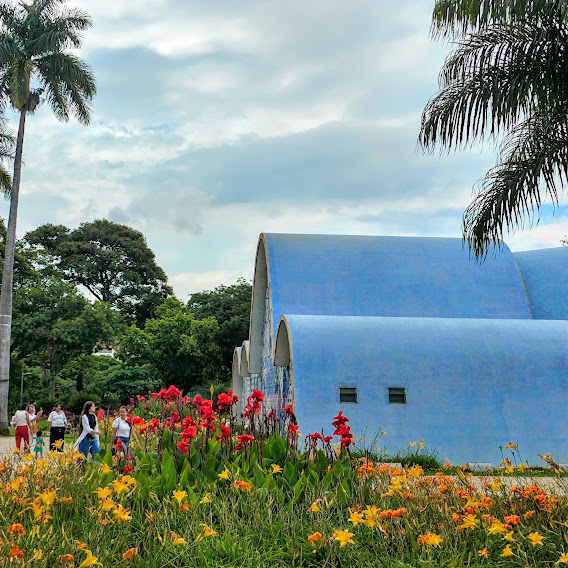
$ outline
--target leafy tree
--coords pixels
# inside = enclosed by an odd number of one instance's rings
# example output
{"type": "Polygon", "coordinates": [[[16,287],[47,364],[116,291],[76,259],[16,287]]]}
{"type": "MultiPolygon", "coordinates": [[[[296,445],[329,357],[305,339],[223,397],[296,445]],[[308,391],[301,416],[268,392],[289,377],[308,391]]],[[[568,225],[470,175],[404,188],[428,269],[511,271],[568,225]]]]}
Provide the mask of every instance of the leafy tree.
{"type": "Polygon", "coordinates": [[[211,291],[205,291],[191,295],[187,305],[189,310],[199,320],[209,317],[214,317],[219,324],[218,342],[223,363],[229,370],[232,364],[233,353],[235,346],[240,346],[249,335],[250,316],[252,293],[252,284],[243,278],[239,278],[235,284],[229,286],[223,285],[217,287],[211,291]]]}
{"type": "Polygon", "coordinates": [[[6,0],[0,1],[0,93],[19,114],[19,123],[16,143],[9,215],[6,240],[0,304],[0,433],[8,430],[8,402],[13,279],[16,226],[19,197],[25,124],[27,115],[36,111],[43,95],[57,118],[67,122],[71,113],[83,124],[89,124],[91,116],[90,102],[96,93],[95,79],[90,67],[75,55],[69,52],[69,48],[80,48],[82,41],[82,32],[91,26],[91,20],[87,14],[78,9],[66,9],[63,0],[33,0],[30,5],[20,0],[16,6],[6,0]]]}
{"type": "Polygon", "coordinates": [[[66,226],[47,224],[25,235],[25,241],[40,255],[42,268],[49,273],[58,272],[67,280],[82,286],[97,300],[108,303],[120,309],[122,313],[135,319],[137,325],[142,325],[147,318],[152,316],[156,307],[173,292],[167,284],[167,278],[163,270],[156,264],[154,254],[148,246],[143,234],[127,226],[114,223],[107,220],[98,220],[82,224],[72,232],[66,226]]]}
{"type": "Polygon", "coordinates": [[[55,399],[55,378],[64,365],[82,354],[90,354],[96,341],[107,341],[114,335],[113,318],[115,317],[109,306],[99,302],[92,304],[79,294],[72,284],[52,279],[42,285],[18,288],[14,296],[14,313],[13,338],[19,354],[26,357],[29,364],[35,361],[42,369],[49,382],[49,396],[55,399]]]}
{"type": "Polygon", "coordinates": [[[477,195],[464,213],[463,222],[464,239],[477,257],[484,257],[491,245],[500,242],[504,228],[522,227],[526,219],[532,222],[546,194],[557,204],[563,182],[568,182],[568,83],[566,79],[568,68],[568,3],[563,0],[437,0],[434,8],[432,27],[433,36],[457,39],[456,46],[446,61],[440,75],[440,90],[428,103],[423,113],[419,142],[423,148],[432,150],[436,144],[451,150],[468,146],[487,136],[495,139],[504,135],[497,163],[478,184],[477,195]]]}
{"type": "Polygon", "coordinates": [[[183,307],[177,299],[169,298],[157,309],[156,318],[147,320],[143,330],[132,325],[120,340],[119,357],[129,367],[145,367],[151,370],[163,385],[172,384],[187,391],[199,385],[218,381],[224,377],[217,337],[219,326],[214,318],[197,319],[183,307]]]}

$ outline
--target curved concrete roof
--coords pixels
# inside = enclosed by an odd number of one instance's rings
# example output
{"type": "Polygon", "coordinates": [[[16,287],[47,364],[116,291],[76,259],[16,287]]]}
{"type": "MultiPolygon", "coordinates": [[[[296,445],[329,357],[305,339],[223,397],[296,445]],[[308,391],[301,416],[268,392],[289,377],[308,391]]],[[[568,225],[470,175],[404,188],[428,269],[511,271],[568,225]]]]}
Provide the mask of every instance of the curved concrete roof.
{"type": "Polygon", "coordinates": [[[423,437],[429,448],[452,448],[453,453],[447,456],[454,462],[481,461],[501,462],[499,447],[511,441],[522,442],[521,455],[532,464],[540,462],[538,455],[551,451],[558,462],[568,462],[568,438],[565,434],[565,418],[568,407],[568,322],[499,319],[351,317],[290,315],[281,319],[275,349],[278,364],[289,364],[295,399],[295,412],[303,435],[325,428],[331,434],[331,420],[341,409],[350,419],[354,432],[371,438],[383,426],[388,434],[380,444],[390,450],[403,449],[407,443],[423,437]],[[358,388],[359,404],[340,404],[338,391],[341,386],[358,388]],[[406,388],[407,405],[388,404],[388,387],[406,388]]]}
{"type": "Polygon", "coordinates": [[[568,247],[557,247],[548,249],[534,250],[514,253],[523,280],[534,319],[563,319],[568,320],[568,247]]]}
{"type": "Polygon", "coordinates": [[[481,263],[470,258],[460,239],[453,238],[381,237],[370,236],[270,234],[260,234],[257,251],[250,330],[250,371],[257,374],[260,370],[261,339],[265,307],[265,292],[269,290],[270,328],[275,332],[274,326],[281,314],[404,317],[472,318],[531,318],[528,303],[516,263],[507,246],[481,263]]]}

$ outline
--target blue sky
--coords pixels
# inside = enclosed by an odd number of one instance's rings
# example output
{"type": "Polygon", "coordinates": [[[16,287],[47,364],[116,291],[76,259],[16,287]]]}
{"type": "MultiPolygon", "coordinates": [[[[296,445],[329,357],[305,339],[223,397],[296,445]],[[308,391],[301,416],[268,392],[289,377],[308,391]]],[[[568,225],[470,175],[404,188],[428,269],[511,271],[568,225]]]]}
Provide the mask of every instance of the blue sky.
{"type": "MultiPolygon", "coordinates": [[[[27,121],[18,235],[47,222],[71,225],[103,217],[141,229],[179,297],[252,275],[257,236],[261,232],[289,232],[395,235],[460,236],[462,211],[471,199],[473,185],[495,161],[495,146],[449,155],[421,155],[415,150],[421,110],[436,90],[438,73],[450,47],[430,41],[428,32],[433,1],[416,0],[394,3],[386,0],[238,1],[141,0],[134,2],[70,0],[90,13],[94,21],[81,53],[97,74],[99,93],[95,101],[93,123],[88,127],[58,123],[46,106],[27,121]]],[[[512,250],[557,246],[568,231],[567,210],[545,207],[538,227],[507,237],[512,250]]],[[[2,203],[1,215],[7,216],[7,203],[2,203]]]]}

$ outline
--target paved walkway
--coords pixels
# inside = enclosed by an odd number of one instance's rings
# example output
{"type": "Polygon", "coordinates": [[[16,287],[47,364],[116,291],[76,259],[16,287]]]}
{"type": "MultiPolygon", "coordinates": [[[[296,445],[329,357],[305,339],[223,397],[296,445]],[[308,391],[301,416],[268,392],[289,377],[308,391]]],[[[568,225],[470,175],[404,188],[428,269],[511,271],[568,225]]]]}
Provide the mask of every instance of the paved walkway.
{"type": "MultiPolygon", "coordinates": [[[[16,448],[15,443],[15,436],[0,436],[0,457],[7,451],[12,451],[16,448]]],[[[49,449],[49,437],[43,437],[44,443],[44,455],[49,449]]]]}

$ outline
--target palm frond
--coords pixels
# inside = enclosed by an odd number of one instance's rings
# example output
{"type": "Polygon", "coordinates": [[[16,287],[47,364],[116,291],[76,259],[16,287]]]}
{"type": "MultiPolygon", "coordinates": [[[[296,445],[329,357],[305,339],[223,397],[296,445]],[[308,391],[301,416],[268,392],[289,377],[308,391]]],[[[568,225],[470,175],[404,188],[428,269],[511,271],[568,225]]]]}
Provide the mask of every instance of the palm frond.
{"type": "Polygon", "coordinates": [[[41,17],[37,28],[38,32],[27,43],[27,48],[29,51],[30,55],[36,56],[55,51],[60,51],[68,47],[77,48],[81,47],[83,38],[81,33],[92,26],[92,21],[89,15],[79,9],[65,9],[45,17],[41,17]]]}
{"type": "Polygon", "coordinates": [[[91,116],[90,102],[96,94],[96,82],[91,68],[80,59],[72,55],[59,52],[47,55],[35,60],[40,80],[45,87],[48,100],[56,116],[61,120],[68,120],[70,111],[82,124],[89,124],[91,116]]]}
{"type": "Polygon", "coordinates": [[[15,6],[7,0],[0,0],[0,27],[5,31],[6,31],[15,38],[19,38],[22,37],[25,27],[26,12],[22,7],[22,5],[15,6]]]}
{"type": "Polygon", "coordinates": [[[431,35],[435,38],[449,37],[453,39],[497,22],[505,23],[516,22],[537,21],[552,15],[564,21],[568,21],[568,0],[436,0],[431,27],[431,35]]]}
{"type": "Polygon", "coordinates": [[[568,84],[565,79],[568,74],[568,25],[550,26],[546,31],[531,24],[511,24],[506,26],[496,25],[470,35],[461,42],[447,59],[440,74],[441,91],[428,102],[423,112],[419,143],[423,149],[429,149],[438,143],[451,148],[463,147],[473,143],[487,135],[494,136],[515,126],[521,117],[529,115],[535,109],[548,105],[552,107],[568,103],[568,84]]]}
{"type": "Polygon", "coordinates": [[[9,94],[12,105],[17,109],[21,109],[26,103],[29,97],[31,77],[33,69],[33,64],[32,60],[21,58],[14,61],[12,65],[8,68],[9,74],[9,94]]]}
{"type": "Polygon", "coordinates": [[[0,67],[4,66],[22,55],[21,51],[18,45],[13,36],[5,32],[0,32],[0,67]]]}
{"type": "Polygon", "coordinates": [[[501,148],[501,162],[489,171],[485,178],[479,182],[477,195],[465,211],[463,219],[464,240],[477,257],[484,257],[492,243],[499,243],[505,229],[522,228],[526,220],[532,223],[541,206],[543,195],[549,195],[555,205],[564,184],[568,184],[568,108],[554,110],[542,110],[516,126],[506,138],[501,148]]]}

